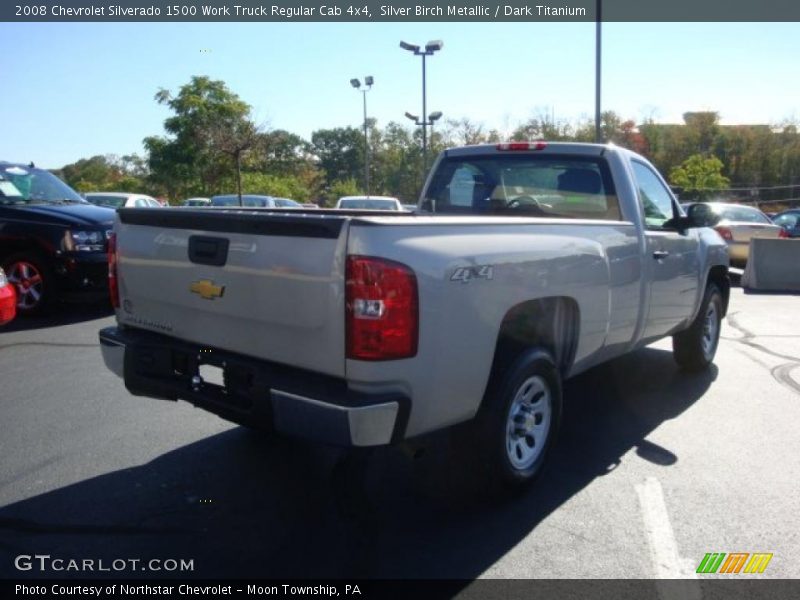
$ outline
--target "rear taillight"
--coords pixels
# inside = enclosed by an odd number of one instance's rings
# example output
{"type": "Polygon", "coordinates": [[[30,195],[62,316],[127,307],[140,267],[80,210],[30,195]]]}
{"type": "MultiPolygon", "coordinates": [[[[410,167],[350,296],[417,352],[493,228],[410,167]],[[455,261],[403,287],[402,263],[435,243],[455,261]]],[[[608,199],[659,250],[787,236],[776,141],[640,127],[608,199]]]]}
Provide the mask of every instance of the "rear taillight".
{"type": "Polygon", "coordinates": [[[535,142],[515,142],[501,143],[496,145],[496,149],[502,151],[519,151],[538,150],[542,150],[547,147],[547,143],[542,141],[535,142]]]}
{"type": "Polygon", "coordinates": [[[778,238],[787,239],[790,237],[787,231],[783,228],[781,228],[778,233],[778,238]]]}
{"type": "Polygon", "coordinates": [[[119,291],[117,271],[117,254],[116,233],[111,233],[108,238],[107,243],[108,277],[109,290],[111,303],[114,308],[119,308],[119,291]]]}
{"type": "Polygon", "coordinates": [[[730,228],[723,226],[718,226],[714,228],[720,235],[725,241],[733,241],[733,236],[730,228]]]}
{"type": "Polygon", "coordinates": [[[13,320],[16,314],[17,301],[16,290],[15,286],[6,279],[4,272],[0,268],[0,325],[3,325],[13,320]]]}
{"type": "Polygon", "coordinates": [[[416,277],[413,271],[405,265],[384,259],[361,256],[348,256],[346,266],[346,355],[348,359],[367,360],[386,360],[406,358],[416,355],[418,339],[418,293],[416,277]]]}

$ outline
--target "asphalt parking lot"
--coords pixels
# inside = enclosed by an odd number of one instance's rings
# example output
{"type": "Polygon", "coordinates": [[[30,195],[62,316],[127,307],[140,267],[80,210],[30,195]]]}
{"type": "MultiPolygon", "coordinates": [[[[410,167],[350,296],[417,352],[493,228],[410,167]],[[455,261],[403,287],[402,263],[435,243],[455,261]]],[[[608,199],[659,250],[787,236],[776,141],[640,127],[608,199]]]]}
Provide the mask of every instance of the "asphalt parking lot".
{"type": "MultiPolygon", "coordinates": [[[[80,573],[17,571],[13,560],[21,554],[45,554],[66,559],[192,559],[194,577],[320,577],[603,578],[705,577],[694,572],[708,552],[766,552],[774,555],[764,573],[747,577],[800,578],[800,498],[797,493],[800,469],[800,295],[750,295],[735,287],[714,368],[706,373],[686,376],[675,367],[667,340],[590,371],[567,383],[565,417],[559,442],[548,470],[533,489],[517,497],[501,500],[485,494],[447,434],[435,436],[419,458],[390,447],[344,461],[342,451],[288,440],[271,440],[184,404],[132,397],[102,363],[96,332],[113,321],[108,309],[72,307],[54,318],[16,321],[0,335],[0,577],[88,576],[80,573]]],[[[114,574],[129,577],[186,576],[138,569],[114,574]]]]}

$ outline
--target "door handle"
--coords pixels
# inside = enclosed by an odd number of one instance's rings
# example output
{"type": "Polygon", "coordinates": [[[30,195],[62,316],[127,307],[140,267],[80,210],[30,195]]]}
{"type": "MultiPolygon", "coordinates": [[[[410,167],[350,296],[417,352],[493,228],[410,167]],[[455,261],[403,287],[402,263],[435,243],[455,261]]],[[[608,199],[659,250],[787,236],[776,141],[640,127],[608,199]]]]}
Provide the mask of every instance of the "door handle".
{"type": "Polygon", "coordinates": [[[669,256],[669,252],[667,251],[662,250],[658,250],[653,252],[653,258],[657,260],[661,260],[665,259],[669,256]]]}

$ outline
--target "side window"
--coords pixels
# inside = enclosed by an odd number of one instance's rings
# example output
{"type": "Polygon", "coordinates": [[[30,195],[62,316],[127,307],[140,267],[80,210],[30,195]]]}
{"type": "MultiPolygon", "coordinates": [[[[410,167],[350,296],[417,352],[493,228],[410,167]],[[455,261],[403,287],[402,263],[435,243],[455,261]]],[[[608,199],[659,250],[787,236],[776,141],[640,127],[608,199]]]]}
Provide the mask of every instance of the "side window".
{"type": "Polygon", "coordinates": [[[651,229],[661,229],[666,221],[674,217],[674,209],[671,194],[651,168],[644,164],[637,161],[632,161],[633,170],[637,185],[641,202],[643,206],[646,226],[651,229]]]}

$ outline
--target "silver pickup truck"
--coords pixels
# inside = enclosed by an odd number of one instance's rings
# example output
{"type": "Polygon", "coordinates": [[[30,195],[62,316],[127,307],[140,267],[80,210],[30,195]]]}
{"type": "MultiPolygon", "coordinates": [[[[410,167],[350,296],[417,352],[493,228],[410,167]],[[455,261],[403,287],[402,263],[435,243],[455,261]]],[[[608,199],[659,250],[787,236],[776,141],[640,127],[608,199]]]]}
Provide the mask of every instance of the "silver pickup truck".
{"type": "Polygon", "coordinates": [[[644,157],[612,145],[530,142],[454,148],[441,153],[431,171],[414,214],[389,214],[376,211],[237,209],[119,209],[109,250],[110,287],[118,324],[99,333],[104,362],[134,395],[189,402],[235,422],[345,446],[372,446],[394,443],[470,420],[471,440],[493,476],[516,485],[535,478],[550,449],[561,417],[562,381],[595,365],[672,335],[675,360],[685,369],[702,369],[713,361],[729,297],[728,258],[725,242],[709,227],[714,219],[699,204],[684,215],[665,181],[644,157]]]}

